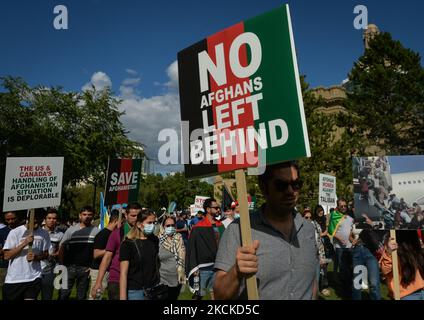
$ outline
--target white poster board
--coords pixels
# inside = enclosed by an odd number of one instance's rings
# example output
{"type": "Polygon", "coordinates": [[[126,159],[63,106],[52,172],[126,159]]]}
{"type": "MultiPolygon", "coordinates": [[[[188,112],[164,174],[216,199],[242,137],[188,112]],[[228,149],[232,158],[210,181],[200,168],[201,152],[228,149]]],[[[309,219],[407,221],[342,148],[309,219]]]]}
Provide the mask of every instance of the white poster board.
{"type": "Polygon", "coordinates": [[[64,157],[31,157],[27,158],[19,157],[12,157],[7,159],[6,165],[4,198],[3,207],[3,211],[12,211],[37,208],[59,206],[61,199],[63,169],[64,157]]]}
{"type": "Polygon", "coordinates": [[[319,178],[319,204],[323,206],[326,206],[335,208],[336,206],[336,199],[337,201],[336,192],[336,177],[329,175],[320,173],[319,178]]]}
{"type": "Polygon", "coordinates": [[[210,197],[201,196],[197,196],[195,197],[194,210],[196,214],[200,208],[203,212],[204,211],[203,206],[204,201],[210,197]]]}

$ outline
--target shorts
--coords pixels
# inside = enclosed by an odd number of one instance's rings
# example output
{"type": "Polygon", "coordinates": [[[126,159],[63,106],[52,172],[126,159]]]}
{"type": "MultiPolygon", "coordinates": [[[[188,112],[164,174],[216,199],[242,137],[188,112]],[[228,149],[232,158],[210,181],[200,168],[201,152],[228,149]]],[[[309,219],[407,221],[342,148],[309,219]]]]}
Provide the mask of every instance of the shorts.
{"type": "Polygon", "coordinates": [[[16,283],[5,283],[3,287],[3,300],[36,300],[41,290],[41,278],[38,278],[30,282],[16,283]]]}

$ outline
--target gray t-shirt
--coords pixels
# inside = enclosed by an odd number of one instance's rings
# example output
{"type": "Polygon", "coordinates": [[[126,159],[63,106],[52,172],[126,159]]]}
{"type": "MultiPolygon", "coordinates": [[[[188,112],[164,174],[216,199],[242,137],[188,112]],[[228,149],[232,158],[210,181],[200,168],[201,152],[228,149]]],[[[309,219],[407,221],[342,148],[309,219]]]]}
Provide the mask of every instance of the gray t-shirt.
{"type": "Polygon", "coordinates": [[[334,248],[349,248],[353,247],[349,239],[350,232],[351,232],[354,220],[348,215],[346,215],[342,222],[340,224],[335,235],[344,239],[346,244],[345,245],[341,243],[338,239],[334,238],[333,239],[334,244],[334,248]]]}
{"type": "Polygon", "coordinates": [[[160,244],[159,247],[160,270],[160,282],[171,287],[176,287],[178,284],[178,275],[176,261],[174,254],[164,248],[160,244]]]}
{"type": "MultiPolygon", "coordinates": [[[[252,239],[261,241],[257,252],[259,268],[256,276],[258,284],[259,298],[263,300],[312,300],[314,283],[318,266],[317,250],[315,239],[315,233],[313,225],[305,221],[298,212],[294,212],[294,228],[290,241],[286,241],[281,233],[270,225],[264,218],[260,210],[250,214],[252,230],[252,239]]],[[[221,239],[214,267],[227,272],[234,266],[237,248],[241,246],[240,228],[239,221],[237,220],[228,226],[221,239]]],[[[238,298],[247,299],[245,281],[241,282],[238,298]]]]}

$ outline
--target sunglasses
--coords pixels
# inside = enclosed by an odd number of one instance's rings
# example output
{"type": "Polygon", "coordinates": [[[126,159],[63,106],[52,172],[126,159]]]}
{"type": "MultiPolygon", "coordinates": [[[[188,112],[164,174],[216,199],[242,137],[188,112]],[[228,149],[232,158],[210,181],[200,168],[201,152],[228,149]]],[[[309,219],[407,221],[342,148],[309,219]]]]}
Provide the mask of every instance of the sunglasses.
{"type": "Polygon", "coordinates": [[[301,189],[303,185],[303,181],[302,181],[299,179],[289,182],[284,181],[280,179],[276,179],[278,180],[274,180],[274,185],[277,190],[281,192],[287,191],[290,185],[292,187],[293,191],[297,191],[301,189]]]}
{"type": "Polygon", "coordinates": [[[311,216],[305,216],[304,218],[308,220],[312,219],[311,218],[311,216]]]}
{"type": "Polygon", "coordinates": [[[216,206],[217,207],[210,207],[210,208],[218,210],[220,210],[220,207],[216,206]]]}
{"type": "Polygon", "coordinates": [[[164,226],[166,227],[175,227],[175,224],[168,224],[166,225],[164,226]]]}

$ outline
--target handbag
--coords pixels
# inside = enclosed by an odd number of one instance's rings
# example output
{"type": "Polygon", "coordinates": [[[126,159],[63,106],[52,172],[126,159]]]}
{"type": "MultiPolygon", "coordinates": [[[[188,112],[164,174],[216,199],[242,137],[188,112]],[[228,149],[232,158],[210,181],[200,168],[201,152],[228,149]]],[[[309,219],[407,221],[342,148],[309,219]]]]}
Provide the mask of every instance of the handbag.
{"type": "MultiPolygon", "coordinates": [[[[160,283],[150,288],[144,288],[145,297],[149,300],[166,300],[168,297],[168,286],[160,283]]],[[[141,255],[139,247],[136,240],[135,239],[134,243],[141,262],[141,255]]],[[[157,264],[156,269],[156,276],[159,276],[159,270],[158,259],[156,259],[157,264]]]]}

